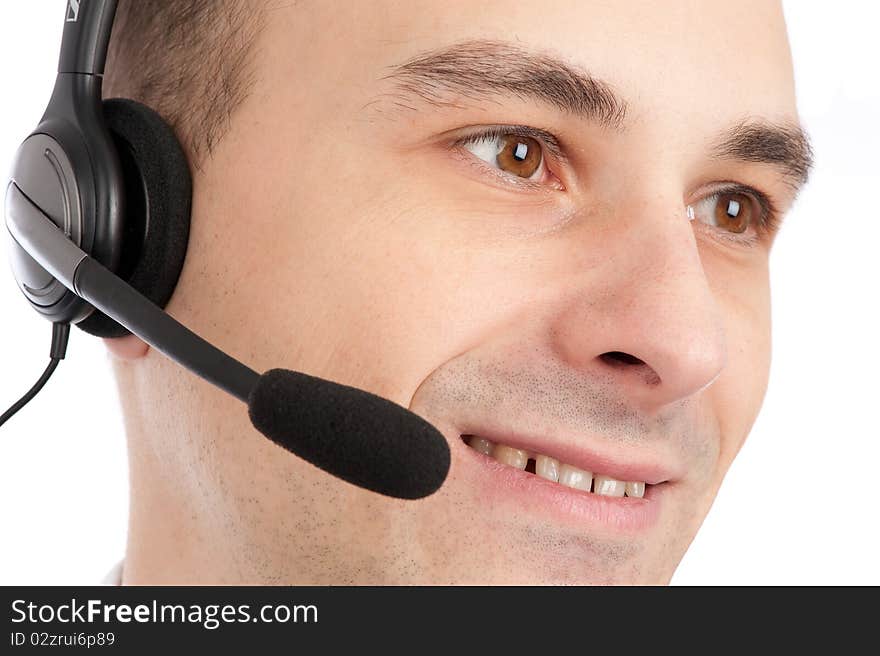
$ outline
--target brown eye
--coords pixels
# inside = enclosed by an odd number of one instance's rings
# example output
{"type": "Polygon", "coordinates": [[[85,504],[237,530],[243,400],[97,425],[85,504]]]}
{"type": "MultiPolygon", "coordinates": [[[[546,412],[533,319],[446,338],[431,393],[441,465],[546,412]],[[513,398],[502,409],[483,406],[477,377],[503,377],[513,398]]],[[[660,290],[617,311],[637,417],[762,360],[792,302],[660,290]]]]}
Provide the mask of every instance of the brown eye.
{"type": "Polygon", "coordinates": [[[502,146],[496,157],[498,165],[505,171],[523,178],[530,178],[538,169],[542,160],[542,152],[540,144],[530,137],[511,135],[500,139],[502,146]]]}
{"type": "Polygon", "coordinates": [[[543,153],[541,143],[537,140],[529,136],[503,133],[488,134],[467,139],[462,142],[462,146],[474,155],[491,166],[507,174],[522,178],[532,178],[540,168],[543,162],[543,153]]]}
{"type": "Polygon", "coordinates": [[[716,192],[705,197],[693,205],[688,207],[688,216],[712,227],[716,228],[729,236],[733,234],[742,234],[748,232],[750,228],[754,230],[760,227],[761,212],[759,208],[759,203],[752,194],[731,190],[716,192]]]}
{"type": "Polygon", "coordinates": [[[754,209],[752,199],[744,194],[738,193],[719,193],[717,197],[714,213],[715,217],[715,225],[730,232],[737,233],[744,233],[754,221],[754,209]]]}

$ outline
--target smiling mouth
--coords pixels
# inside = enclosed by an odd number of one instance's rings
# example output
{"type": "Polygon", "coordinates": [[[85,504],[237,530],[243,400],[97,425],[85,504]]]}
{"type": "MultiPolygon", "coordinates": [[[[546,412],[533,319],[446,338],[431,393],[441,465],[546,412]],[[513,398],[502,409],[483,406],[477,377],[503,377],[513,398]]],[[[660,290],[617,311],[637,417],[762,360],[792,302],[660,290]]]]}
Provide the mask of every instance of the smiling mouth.
{"type": "Polygon", "coordinates": [[[642,498],[653,485],[640,481],[621,481],[598,472],[589,472],[565,463],[546,455],[515,448],[501,443],[497,443],[476,435],[460,435],[465,444],[472,449],[508,466],[534,475],[562,486],[601,496],[642,498]]]}

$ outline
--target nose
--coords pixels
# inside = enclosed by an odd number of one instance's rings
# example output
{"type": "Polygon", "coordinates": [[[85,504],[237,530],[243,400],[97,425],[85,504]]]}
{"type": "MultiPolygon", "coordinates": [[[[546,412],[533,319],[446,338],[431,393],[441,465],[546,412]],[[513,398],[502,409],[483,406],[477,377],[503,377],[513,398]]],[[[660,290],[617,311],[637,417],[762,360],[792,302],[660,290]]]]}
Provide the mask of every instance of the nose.
{"type": "Polygon", "coordinates": [[[628,399],[647,413],[692,396],[712,384],[726,364],[726,341],[723,318],[703,268],[693,229],[680,205],[671,203],[664,219],[647,207],[629,209],[625,220],[615,221],[615,227],[601,232],[602,263],[579,277],[553,331],[556,349],[570,366],[606,377],[613,377],[617,386],[623,388],[628,399]]]}

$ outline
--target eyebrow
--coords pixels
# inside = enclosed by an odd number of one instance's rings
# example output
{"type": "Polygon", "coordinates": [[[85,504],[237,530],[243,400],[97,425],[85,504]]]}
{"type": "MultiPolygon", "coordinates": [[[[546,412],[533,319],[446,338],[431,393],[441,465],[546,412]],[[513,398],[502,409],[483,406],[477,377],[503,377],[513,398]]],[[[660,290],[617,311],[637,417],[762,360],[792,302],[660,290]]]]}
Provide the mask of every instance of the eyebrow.
{"type": "MultiPolygon", "coordinates": [[[[391,71],[380,79],[393,82],[396,91],[387,94],[400,109],[416,110],[410,103],[413,97],[434,106],[459,106],[454,99],[460,97],[481,101],[493,100],[500,94],[535,100],[587,121],[612,129],[623,129],[629,106],[610,84],[554,56],[525,49],[512,42],[480,39],[461,41],[445,47],[423,52],[404,62],[390,67],[391,71]]],[[[796,123],[775,123],[761,118],[750,118],[723,131],[711,149],[711,156],[716,159],[769,164],[779,169],[794,191],[806,182],[813,163],[813,153],[808,136],[796,123]]]]}
{"type": "Polygon", "coordinates": [[[796,190],[806,183],[814,161],[812,147],[808,136],[799,125],[790,123],[777,124],[761,119],[747,119],[724,132],[713,148],[713,157],[717,159],[732,159],[747,162],[765,163],[778,167],[791,187],[796,190]]]}
{"type": "Polygon", "coordinates": [[[529,51],[509,42],[490,40],[468,40],[443,48],[423,53],[399,65],[393,66],[390,73],[381,78],[395,83],[399,93],[397,105],[404,108],[415,109],[403,103],[407,96],[415,96],[432,105],[450,105],[449,96],[460,96],[476,100],[489,100],[493,95],[504,94],[533,99],[584,119],[610,127],[621,127],[626,114],[626,104],[612,89],[610,85],[551,56],[529,51]]]}

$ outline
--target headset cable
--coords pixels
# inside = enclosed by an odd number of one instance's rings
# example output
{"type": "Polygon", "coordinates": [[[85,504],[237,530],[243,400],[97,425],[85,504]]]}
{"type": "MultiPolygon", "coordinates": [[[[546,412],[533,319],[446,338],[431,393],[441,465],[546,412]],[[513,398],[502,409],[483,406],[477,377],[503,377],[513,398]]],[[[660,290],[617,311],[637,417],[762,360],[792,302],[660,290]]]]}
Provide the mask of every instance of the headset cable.
{"type": "Polygon", "coordinates": [[[65,357],[69,338],[70,328],[69,323],[53,323],[52,340],[50,354],[50,363],[37,381],[27,393],[0,416],[0,427],[4,424],[38,394],[49,379],[57,367],[59,362],[65,357]]]}

